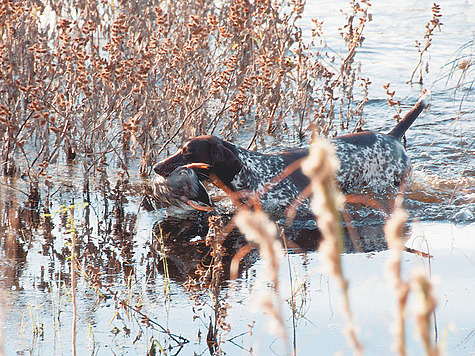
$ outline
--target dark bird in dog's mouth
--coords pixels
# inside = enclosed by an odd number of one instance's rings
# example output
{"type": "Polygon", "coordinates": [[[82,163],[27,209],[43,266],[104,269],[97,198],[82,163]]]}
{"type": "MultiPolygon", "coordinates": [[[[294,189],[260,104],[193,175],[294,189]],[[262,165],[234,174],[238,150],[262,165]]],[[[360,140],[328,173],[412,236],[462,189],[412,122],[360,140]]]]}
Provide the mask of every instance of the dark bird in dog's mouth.
{"type": "Polygon", "coordinates": [[[195,211],[202,211],[209,212],[213,210],[211,200],[205,188],[193,169],[207,169],[209,165],[202,163],[193,163],[177,167],[169,176],[165,177],[159,175],[155,175],[151,182],[151,185],[154,197],[159,204],[167,206],[167,214],[175,216],[183,216],[195,211]]]}

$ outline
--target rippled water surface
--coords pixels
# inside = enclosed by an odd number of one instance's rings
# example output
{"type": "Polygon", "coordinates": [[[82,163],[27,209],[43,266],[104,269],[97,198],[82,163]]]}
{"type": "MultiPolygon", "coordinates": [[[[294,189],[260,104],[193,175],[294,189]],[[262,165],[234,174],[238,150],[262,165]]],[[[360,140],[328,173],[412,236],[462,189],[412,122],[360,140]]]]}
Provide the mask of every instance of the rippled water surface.
{"type": "MultiPolygon", "coordinates": [[[[230,258],[245,244],[241,236],[233,233],[225,244],[228,255],[224,260],[226,271],[214,296],[208,287],[187,285],[188,277],[195,275],[197,263],[209,263],[209,250],[199,238],[206,230],[206,224],[167,220],[163,211],[146,210],[139,187],[144,183],[136,175],[128,177],[130,189],[125,187],[125,177],[112,176],[91,179],[90,206],[84,206],[82,167],[63,164],[53,182],[52,194],[44,210],[53,216],[47,217],[18,208],[21,183],[9,181],[2,185],[1,198],[2,221],[37,221],[12,236],[4,223],[0,232],[11,243],[5,244],[2,256],[5,267],[1,300],[2,343],[5,355],[71,354],[73,321],[70,263],[70,212],[61,210],[60,206],[78,203],[74,209],[80,264],[77,286],[77,349],[79,355],[130,354],[144,355],[150,352],[184,355],[205,355],[210,353],[206,340],[220,314],[227,325],[217,333],[221,348],[227,355],[285,355],[293,339],[298,355],[353,353],[345,340],[340,290],[334,281],[321,272],[315,225],[307,220],[287,231],[297,239],[300,248],[285,258],[280,268],[280,302],[289,342],[273,336],[269,319],[256,304],[266,268],[254,250],[243,259],[239,280],[228,282],[230,258]],[[291,300],[296,304],[294,326],[292,322],[291,300]],[[163,245],[155,242],[158,235],[165,237],[163,245]],[[7,211],[18,211],[13,218],[7,211]]],[[[408,279],[414,269],[422,268],[434,277],[438,305],[436,316],[437,341],[449,355],[475,354],[475,330],[473,301],[475,297],[475,95],[471,92],[475,71],[471,71],[460,88],[456,89],[462,72],[455,68],[462,57],[474,61],[475,4],[471,1],[441,1],[443,30],[435,35],[429,53],[429,73],[425,73],[423,85],[407,83],[419,58],[413,42],[423,39],[425,23],[430,19],[431,1],[374,1],[372,8],[373,20],[367,25],[364,45],[357,55],[363,77],[370,77],[369,100],[364,110],[367,129],[386,132],[394,126],[393,111],[387,107],[384,85],[389,82],[405,113],[417,100],[423,87],[432,92],[431,106],[416,121],[406,135],[407,151],[413,163],[413,181],[407,194],[406,205],[410,222],[408,247],[426,253],[425,257],[409,252],[403,254],[403,276],[408,279]]],[[[391,354],[393,340],[392,327],[395,307],[394,292],[385,267],[391,255],[385,248],[381,219],[364,210],[355,211],[355,228],[364,243],[363,251],[356,251],[348,238],[342,266],[350,283],[350,298],[356,326],[366,355],[391,354]]],[[[344,21],[339,11],[347,2],[309,0],[300,23],[308,40],[312,17],[323,19],[327,45],[338,54],[344,49],[337,30],[344,21]]],[[[424,354],[421,343],[415,336],[415,297],[411,295],[409,301],[407,336],[408,355],[424,354]]],[[[273,143],[268,150],[295,144],[290,138],[285,142],[273,143]]]]}

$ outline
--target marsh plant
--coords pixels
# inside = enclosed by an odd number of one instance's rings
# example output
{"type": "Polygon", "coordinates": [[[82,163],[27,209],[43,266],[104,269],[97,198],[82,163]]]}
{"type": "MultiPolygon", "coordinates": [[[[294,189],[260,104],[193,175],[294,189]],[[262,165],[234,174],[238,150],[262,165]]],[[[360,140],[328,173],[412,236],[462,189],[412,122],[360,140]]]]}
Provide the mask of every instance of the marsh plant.
{"type": "Polygon", "coordinates": [[[279,268],[282,257],[282,245],[278,238],[278,229],[265,213],[261,211],[251,211],[242,209],[235,217],[234,220],[237,226],[243,233],[248,241],[257,244],[261,258],[265,264],[266,275],[263,280],[263,287],[268,283],[272,284],[272,288],[268,289],[264,287],[258,298],[257,307],[262,308],[269,317],[271,321],[269,325],[271,332],[287,341],[287,334],[281,310],[281,302],[279,290],[279,268]]]}
{"type": "MultiPolygon", "coordinates": [[[[173,143],[179,143],[188,137],[200,134],[219,134],[231,140],[245,127],[253,133],[247,145],[265,145],[266,136],[293,136],[304,140],[314,133],[329,134],[334,127],[335,112],[340,112],[342,128],[348,128],[353,115],[362,112],[363,102],[356,111],[352,106],[353,92],[359,81],[354,58],[363,41],[363,31],[369,19],[369,2],[351,2],[346,24],[341,30],[349,51],[341,61],[340,70],[335,69],[335,63],[328,63],[324,51],[315,53],[304,43],[298,21],[303,11],[304,1],[206,1],[131,1],[115,2],[95,1],[79,2],[73,7],[67,2],[56,0],[45,4],[33,1],[5,1],[1,5],[2,41],[0,48],[0,89],[3,94],[0,99],[0,133],[3,139],[0,153],[3,175],[12,176],[28,174],[32,185],[51,174],[50,165],[63,160],[82,162],[86,171],[106,169],[107,162],[113,161],[125,170],[131,157],[139,158],[140,173],[147,175],[153,161],[173,143]],[[336,110],[335,105],[339,100],[342,110],[336,110]]],[[[315,41],[323,41],[323,35],[316,20],[315,41]]]]}
{"type": "Polygon", "coordinates": [[[438,4],[434,3],[432,7],[432,19],[426,23],[425,28],[424,40],[420,42],[416,39],[415,46],[419,54],[419,60],[409,80],[409,83],[413,83],[417,71],[419,70],[419,78],[416,83],[423,84],[423,73],[429,73],[429,62],[427,59],[424,61],[425,57],[427,57],[427,53],[430,46],[431,46],[435,30],[439,30],[440,31],[443,24],[441,21],[442,16],[440,7],[438,4]]]}
{"type": "Polygon", "coordinates": [[[344,275],[341,261],[341,257],[343,238],[343,232],[340,217],[340,211],[343,205],[344,199],[338,187],[334,177],[335,177],[339,167],[339,163],[333,146],[328,142],[321,140],[313,143],[309,155],[302,164],[302,170],[311,180],[311,184],[313,196],[312,201],[312,210],[315,215],[321,231],[324,237],[319,247],[323,266],[326,272],[335,278],[343,294],[343,312],[346,318],[346,331],[348,340],[355,353],[361,355],[363,350],[357,335],[351,310],[348,282],[344,275]]]}

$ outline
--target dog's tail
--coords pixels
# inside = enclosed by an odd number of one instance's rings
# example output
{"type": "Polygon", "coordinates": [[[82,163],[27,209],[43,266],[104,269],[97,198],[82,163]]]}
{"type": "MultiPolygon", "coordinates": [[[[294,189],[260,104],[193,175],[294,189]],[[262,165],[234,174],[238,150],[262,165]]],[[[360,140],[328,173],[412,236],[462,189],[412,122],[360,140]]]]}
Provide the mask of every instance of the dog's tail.
{"type": "Polygon", "coordinates": [[[407,130],[412,124],[418,116],[429,104],[431,96],[429,90],[424,89],[421,96],[418,101],[415,105],[405,116],[388,134],[388,135],[392,136],[397,139],[401,139],[404,135],[407,130]]]}

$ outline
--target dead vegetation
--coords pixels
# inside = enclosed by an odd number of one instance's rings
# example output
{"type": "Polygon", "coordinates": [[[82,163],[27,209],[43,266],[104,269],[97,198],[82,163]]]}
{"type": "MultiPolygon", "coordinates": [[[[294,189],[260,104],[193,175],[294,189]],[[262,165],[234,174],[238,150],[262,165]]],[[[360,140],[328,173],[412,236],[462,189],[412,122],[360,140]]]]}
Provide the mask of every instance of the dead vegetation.
{"type": "MultiPolygon", "coordinates": [[[[31,1],[19,2],[3,1],[0,15],[2,26],[1,66],[0,133],[3,138],[1,150],[2,172],[6,177],[26,173],[33,183],[51,174],[50,165],[59,161],[80,161],[86,170],[107,168],[107,162],[113,161],[123,169],[127,169],[131,156],[140,158],[140,173],[147,175],[152,162],[171,144],[198,134],[218,134],[232,140],[244,126],[253,133],[248,145],[263,145],[266,135],[283,136],[293,135],[305,141],[313,133],[328,135],[335,125],[334,118],[339,115],[341,128],[348,128],[355,114],[361,115],[364,101],[354,110],[352,102],[355,83],[359,83],[354,57],[363,40],[362,33],[367,22],[369,4],[352,2],[347,24],[341,30],[349,49],[346,57],[328,62],[326,53],[314,53],[304,41],[297,23],[303,9],[303,1],[277,2],[236,0],[217,4],[214,0],[191,3],[185,1],[153,2],[134,1],[117,3],[100,1],[79,2],[75,8],[61,1],[53,1],[46,5],[31,1]],[[339,101],[341,110],[334,109],[339,101]]],[[[316,29],[314,38],[321,39],[324,35],[316,29]]]]}

